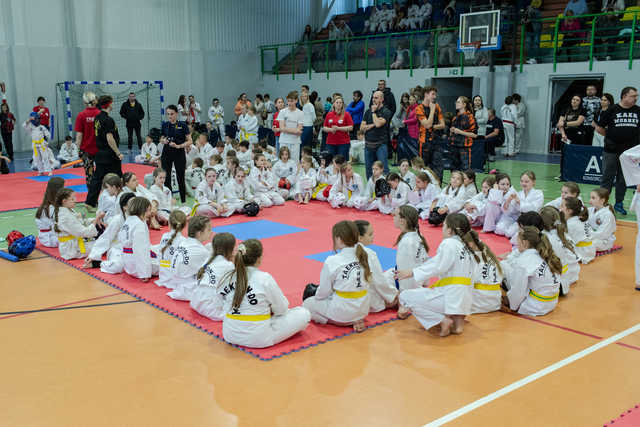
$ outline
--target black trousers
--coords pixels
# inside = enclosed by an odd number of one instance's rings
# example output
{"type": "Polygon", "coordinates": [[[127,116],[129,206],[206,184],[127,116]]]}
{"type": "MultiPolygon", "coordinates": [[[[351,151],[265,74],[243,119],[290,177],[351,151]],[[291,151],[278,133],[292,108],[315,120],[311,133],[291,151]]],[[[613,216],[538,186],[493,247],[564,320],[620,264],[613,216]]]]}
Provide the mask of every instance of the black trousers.
{"type": "Polygon", "coordinates": [[[452,145],[450,146],[451,158],[451,170],[465,171],[471,167],[471,147],[461,147],[452,145]]]}
{"type": "Polygon", "coordinates": [[[2,138],[4,142],[6,153],[7,151],[7,158],[8,156],[12,162],[14,159],[14,153],[12,139],[12,132],[7,132],[9,133],[2,132],[2,138]]]}
{"type": "Polygon", "coordinates": [[[133,132],[135,131],[136,136],[139,149],[141,149],[143,142],[142,143],[141,132],[141,126],[139,122],[136,126],[131,126],[127,125],[128,141],[128,148],[130,149],[132,148],[133,138],[133,132]]]}
{"type": "Polygon", "coordinates": [[[96,167],[90,182],[89,185],[87,198],[85,204],[89,205],[93,207],[97,207],[97,203],[102,186],[102,182],[105,176],[109,173],[114,173],[121,177],[123,176],[120,160],[109,163],[96,163],[96,167]]]}
{"type": "Polygon", "coordinates": [[[436,175],[441,183],[443,178],[444,164],[444,149],[441,143],[436,138],[432,141],[428,141],[423,144],[422,151],[422,158],[426,166],[430,168],[436,175]]]}
{"type": "Polygon", "coordinates": [[[166,171],[165,186],[173,192],[171,181],[172,168],[175,167],[181,201],[182,203],[186,202],[186,185],[185,180],[186,158],[184,150],[182,150],[178,153],[167,153],[165,156],[166,148],[164,149],[161,159],[162,170],[166,171]]]}

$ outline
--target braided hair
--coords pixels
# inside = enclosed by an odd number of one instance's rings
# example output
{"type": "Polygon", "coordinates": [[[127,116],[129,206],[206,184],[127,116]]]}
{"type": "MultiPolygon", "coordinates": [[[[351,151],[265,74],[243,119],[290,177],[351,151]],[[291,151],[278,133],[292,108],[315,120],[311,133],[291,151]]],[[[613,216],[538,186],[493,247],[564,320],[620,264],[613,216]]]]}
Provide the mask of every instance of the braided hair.
{"type": "Polygon", "coordinates": [[[472,255],[475,261],[479,262],[480,260],[473,249],[473,245],[477,245],[476,240],[473,236],[471,227],[468,219],[464,214],[458,213],[446,215],[445,221],[445,225],[457,236],[461,239],[466,248],[472,255]]]}

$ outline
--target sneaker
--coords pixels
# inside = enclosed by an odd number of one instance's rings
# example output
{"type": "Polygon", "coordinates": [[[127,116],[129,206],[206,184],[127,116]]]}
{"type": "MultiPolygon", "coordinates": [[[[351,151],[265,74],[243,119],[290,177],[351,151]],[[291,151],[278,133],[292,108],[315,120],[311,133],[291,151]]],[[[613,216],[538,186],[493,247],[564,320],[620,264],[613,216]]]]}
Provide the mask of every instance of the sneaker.
{"type": "Polygon", "coordinates": [[[621,203],[615,203],[614,208],[614,210],[622,215],[627,215],[627,211],[624,209],[623,204],[623,203],[619,202],[621,203]]]}
{"type": "Polygon", "coordinates": [[[533,58],[529,59],[525,62],[528,64],[537,64],[537,60],[533,58]]]}

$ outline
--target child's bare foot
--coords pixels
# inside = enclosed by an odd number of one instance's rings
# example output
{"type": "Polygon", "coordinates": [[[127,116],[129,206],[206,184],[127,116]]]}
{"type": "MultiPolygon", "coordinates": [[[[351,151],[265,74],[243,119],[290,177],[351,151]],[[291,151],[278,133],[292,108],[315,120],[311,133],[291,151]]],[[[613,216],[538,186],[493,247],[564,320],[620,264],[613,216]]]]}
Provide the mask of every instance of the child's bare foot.
{"type": "Polygon", "coordinates": [[[454,315],[456,316],[452,316],[453,320],[453,329],[450,331],[454,334],[461,334],[463,331],[464,324],[464,320],[465,316],[461,315],[454,315]]]}
{"type": "Polygon", "coordinates": [[[355,332],[359,333],[363,332],[366,328],[365,325],[364,320],[361,320],[357,321],[353,324],[353,328],[355,332]]]}
{"type": "Polygon", "coordinates": [[[305,195],[304,204],[308,204],[309,202],[310,197],[307,193],[306,197],[305,195]]]}
{"type": "Polygon", "coordinates": [[[440,334],[441,337],[445,337],[449,335],[451,332],[451,328],[453,324],[453,320],[449,317],[447,316],[446,315],[440,324],[441,329],[440,334]]]}
{"type": "Polygon", "coordinates": [[[397,314],[399,319],[403,320],[407,318],[411,314],[411,310],[407,307],[402,305],[400,305],[398,309],[398,313],[397,314]]]}

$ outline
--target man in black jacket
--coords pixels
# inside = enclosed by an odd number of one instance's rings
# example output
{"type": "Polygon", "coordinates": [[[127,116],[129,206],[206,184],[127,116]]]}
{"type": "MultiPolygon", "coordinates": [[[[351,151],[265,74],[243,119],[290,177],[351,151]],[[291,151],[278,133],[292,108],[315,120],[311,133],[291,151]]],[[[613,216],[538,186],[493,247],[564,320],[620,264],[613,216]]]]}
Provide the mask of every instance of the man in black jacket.
{"type": "Polygon", "coordinates": [[[141,129],[141,121],[144,117],[145,114],[142,105],[137,101],[134,92],[129,93],[128,100],[123,103],[120,110],[120,116],[126,120],[126,125],[128,137],[128,147],[130,151],[132,149],[133,135],[133,131],[135,131],[139,150],[142,146],[141,129]]]}

